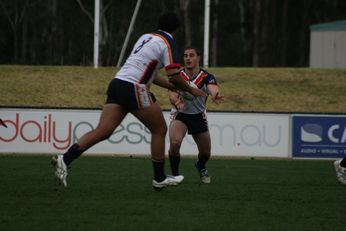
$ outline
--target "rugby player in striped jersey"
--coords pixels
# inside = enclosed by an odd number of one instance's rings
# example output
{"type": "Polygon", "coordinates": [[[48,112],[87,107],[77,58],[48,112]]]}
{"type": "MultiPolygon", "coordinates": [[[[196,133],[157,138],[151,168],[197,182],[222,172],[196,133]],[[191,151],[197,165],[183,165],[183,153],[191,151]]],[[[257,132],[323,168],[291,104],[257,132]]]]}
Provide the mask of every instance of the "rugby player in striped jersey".
{"type": "Polygon", "coordinates": [[[186,82],[180,75],[179,69],[180,67],[177,48],[173,36],[179,25],[179,21],[177,15],[173,13],[167,13],[160,16],[158,24],[157,30],[151,33],[144,34],[138,39],[125,63],[116,74],[114,79],[110,82],[107,92],[107,98],[101,114],[98,126],[93,130],[85,134],[62,155],[58,155],[53,158],[52,163],[56,168],[55,174],[58,180],[66,187],[67,181],[68,169],[73,160],[77,159],[81,154],[94,145],[103,140],[107,139],[120,124],[128,113],[132,114],[146,126],[151,131],[151,157],[153,166],[154,174],[152,185],[154,189],[159,190],[168,186],[177,184],[174,179],[167,177],[164,171],[165,149],[165,136],[167,132],[167,126],[165,122],[161,108],[154,96],[150,91],[150,87],[152,83],[171,90],[178,89],[186,91],[195,96],[205,96],[204,92],[190,86],[186,82]],[[165,68],[168,79],[158,75],[158,69],[165,68]]]}
{"type": "Polygon", "coordinates": [[[224,99],[224,96],[220,94],[219,87],[215,77],[200,67],[200,55],[197,49],[192,47],[186,47],[184,53],[184,61],[185,67],[181,70],[180,74],[186,81],[191,83],[206,94],[205,96],[200,96],[188,98],[184,98],[179,91],[170,91],[170,100],[173,106],[174,106],[171,111],[171,121],[169,129],[170,146],[169,149],[169,157],[172,174],[171,178],[175,179],[176,182],[183,182],[184,176],[179,173],[180,155],[180,150],[181,144],[187,132],[192,136],[198,148],[198,160],[194,163],[199,175],[202,183],[211,183],[211,178],[206,167],[206,164],[210,158],[211,152],[211,143],[206,112],[206,103],[209,95],[211,97],[212,101],[217,104],[221,103],[224,99]]]}

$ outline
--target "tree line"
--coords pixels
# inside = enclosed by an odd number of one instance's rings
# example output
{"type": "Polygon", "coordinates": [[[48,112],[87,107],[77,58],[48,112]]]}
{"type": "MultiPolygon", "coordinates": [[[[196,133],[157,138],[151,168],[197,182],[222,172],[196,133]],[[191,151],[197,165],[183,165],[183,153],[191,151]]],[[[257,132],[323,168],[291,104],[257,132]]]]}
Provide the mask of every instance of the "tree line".
{"type": "MultiPolygon", "coordinates": [[[[310,25],[346,19],[346,1],[342,0],[211,0],[210,25],[210,47],[209,66],[244,66],[267,67],[296,67],[309,66],[310,25]]],[[[55,65],[92,65],[93,59],[94,17],[94,0],[0,0],[0,64],[55,65]]],[[[203,53],[204,7],[204,0],[143,0],[130,39],[126,54],[130,52],[133,44],[140,35],[155,29],[159,15],[163,12],[170,10],[177,12],[183,24],[175,36],[181,52],[185,46],[195,46],[203,53]]],[[[99,62],[100,66],[115,66],[118,60],[137,0],[101,0],[99,62]]]]}

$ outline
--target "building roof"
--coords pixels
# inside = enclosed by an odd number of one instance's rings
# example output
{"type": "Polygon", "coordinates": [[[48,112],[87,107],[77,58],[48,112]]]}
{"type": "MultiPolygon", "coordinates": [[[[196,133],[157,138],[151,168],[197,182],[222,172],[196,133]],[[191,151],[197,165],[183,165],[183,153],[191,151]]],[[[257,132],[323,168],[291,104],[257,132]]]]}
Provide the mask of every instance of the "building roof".
{"type": "Polygon", "coordinates": [[[346,20],[339,20],[341,21],[337,21],[326,23],[311,25],[310,27],[310,31],[346,31],[346,20]]]}

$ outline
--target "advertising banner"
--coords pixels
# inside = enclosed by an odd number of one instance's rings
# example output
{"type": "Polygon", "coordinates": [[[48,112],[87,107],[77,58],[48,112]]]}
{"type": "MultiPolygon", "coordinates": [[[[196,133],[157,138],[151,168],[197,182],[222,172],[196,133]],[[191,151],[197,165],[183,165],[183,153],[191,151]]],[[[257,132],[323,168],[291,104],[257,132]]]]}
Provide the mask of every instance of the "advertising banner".
{"type": "MultiPolygon", "coordinates": [[[[244,156],[273,157],[283,157],[287,158],[289,155],[289,115],[283,114],[242,113],[208,113],[209,128],[210,130],[212,142],[212,152],[219,155],[244,156]]],[[[187,140],[191,140],[191,136],[187,140]]]]}
{"type": "MultiPolygon", "coordinates": [[[[0,153],[64,153],[69,146],[78,141],[81,136],[97,126],[101,110],[44,109],[10,109],[0,108],[0,117],[8,127],[0,126],[0,153]]],[[[209,112],[208,117],[212,146],[212,156],[249,156],[272,157],[289,157],[289,115],[277,114],[243,113],[209,112]]],[[[150,151],[150,131],[132,115],[128,114],[122,123],[107,140],[103,141],[86,151],[86,153],[148,155],[150,151]]],[[[198,151],[192,136],[187,135],[182,144],[181,151],[182,155],[196,155],[198,151]]],[[[167,110],[164,115],[168,125],[170,121],[170,114],[167,110]]],[[[168,134],[166,140],[166,151],[169,147],[168,134]]]]}
{"type": "Polygon", "coordinates": [[[310,115],[294,115],[292,118],[292,146],[293,157],[334,158],[342,157],[346,156],[346,116],[310,115]]]}

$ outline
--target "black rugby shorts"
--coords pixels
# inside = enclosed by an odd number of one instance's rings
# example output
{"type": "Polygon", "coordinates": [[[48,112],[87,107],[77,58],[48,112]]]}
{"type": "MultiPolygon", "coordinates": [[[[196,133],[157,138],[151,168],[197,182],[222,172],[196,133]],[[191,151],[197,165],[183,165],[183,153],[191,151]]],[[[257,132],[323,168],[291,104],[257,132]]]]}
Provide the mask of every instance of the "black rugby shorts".
{"type": "Polygon", "coordinates": [[[177,113],[175,119],[181,121],[187,126],[188,130],[188,134],[192,134],[190,135],[201,133],[208,131],[208,124],[207,119],[205,113],[193,114],[177,113]]]}
{"type": "Polygon", "coordinates": [[[156,98],[148,89],[144,84],[134,84],[129,82],[114,78],[110,83],[108,87],[107,94],[106,104],[117,104],[121,105],[128,111],[144,108],[149,106],[156,102],[156,98]]]}

